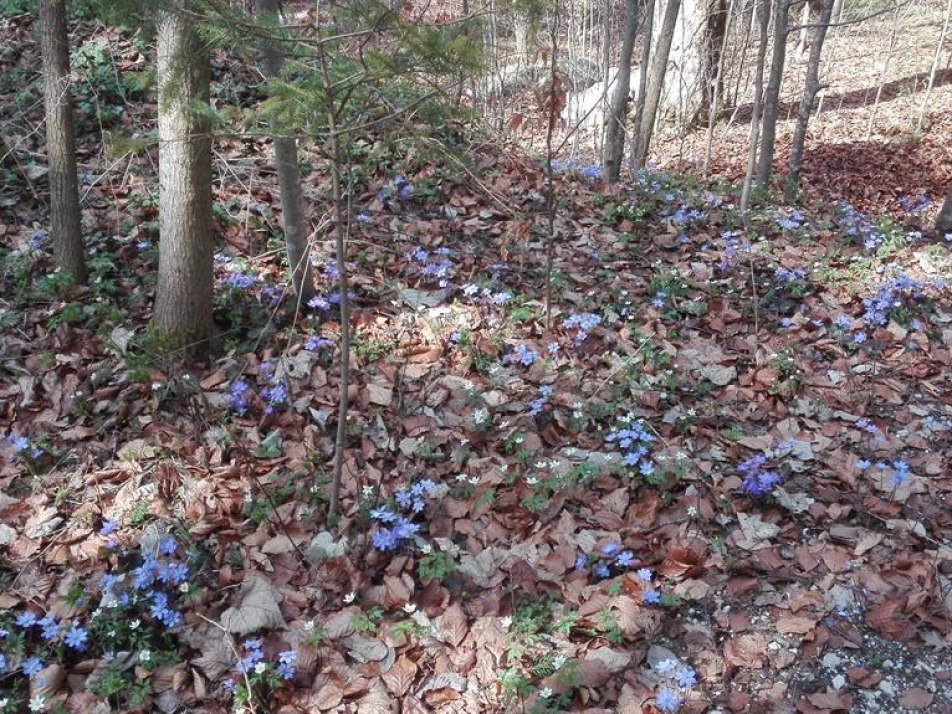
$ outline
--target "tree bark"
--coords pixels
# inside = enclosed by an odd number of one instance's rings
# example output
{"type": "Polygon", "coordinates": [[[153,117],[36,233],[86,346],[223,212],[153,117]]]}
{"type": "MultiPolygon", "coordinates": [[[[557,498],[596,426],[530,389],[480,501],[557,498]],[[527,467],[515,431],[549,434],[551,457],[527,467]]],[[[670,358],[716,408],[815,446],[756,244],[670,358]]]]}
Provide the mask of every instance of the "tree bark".
{"type": "Polygon", "coordinates": [[[70,80],[70,65],[65,0],[40,0],[38,4],[46,126],[46,140],[50,188],[51,237],[56,266],[76,283],[86,283],[87,273],[81,229],[72,99],[70,80]]]}
{"type": "Polygon", "coordinates": [[[820,88],[819,79],[819,69],[823,46],[833,10],[833,0],[823,0],[818,23],[810,47],[810,53],[807,66],[804,90],[798,111],[792,143],[788,175],[784,192],[785,199],[788,203],[794,200],[800,179],[806,134],[816,95],[820,88]]]}
{"type": "Polygon", "coordinates": [[[943,233],[952,232],[952,186],[949,187],[945,200],[936,221],[936,231],[943,233]]]}
{"type": "MultiPolygon", "coordinates": [[[[765,65],[770,15],[770,0],[761,0],[759,4],[760,10],[759,15],[754,11],[760,22],[757,61],[755,70],[754,97],[750,127],[747,168],[742,188],[740,207],[741,214],[746,215],[748,209],[751,189],[757,162],[759,143],[760,122],[763,92],[763,78],[765,65]]],[[[781,2],[784,0],[775,0],[781,2]]]]}
{"type": "Polygon", "coordinates": [[[787,42],[788,13],[792,0],[776,0],[774,24],[773,48],[770,73],[764,97],[760,154],[756,178],[758,188],[767,189],[771,177],[777,119],[779,110],[779,97],[785,61],[787,42]]]}
{"type": "Polygon", "coordinates": [[[638,168],[643,168],[645,165],[662,92],[672,43],[681,0],[667,0],[659,37],[653,53],[647,86],[643,114],[639,129],[635,162],[638,168]]]}
{"type": "Polygon", "coordinates": [[[188,19],[180,10],[191,8],[191,0],[178,0],[175,7],[160,13],[157,24],[158,127],[159,139],[160,253],[153,326],[164,348],[180,349],[186,357],[200,357],[207,352],[212,329],[213,285],[213,246],[211,230],[211,141],[207,119],[202,115],[201,106],[208,103],[210,74],[207,54],[188,19]]]}
{"type": "Polygon", "coordinates": [[[646,0],[645,15],[644,41],[640,60],[639,73],[639,82],[637,96],[635,116],[631,132],[630,145],[629,168],[633,174],[637,169],[638,144],[643,120],[648,78],[648,71],[651,54],[651,40],[653,32],[655,0],[646,0]]]}
{"type": "MultiPolygon", "coordinates": [[[[282,208],[286,249],[297,306],[307,303],[314,294],[314,287],[309,260],[308,229],[304,214],[297,142],[294,137],[284,137],[275,135],[273,141],[275,158],[282,208]]],[[[272,40],[265,40],[261,48],[265,77],[278,77],[284,64],[279,46],[272,40]]],[[[268,24],[277,24],[281,0],[257,0],[256,6],[258,15],[268,24]]]]}
{"type": "Polygon", "coordinates": [[[607,128],[604,164],[607,181],[615,182],[619,180],[625,142],[625,132],[630,92],[630,79],[631,63],[638,26],[638,0],[627,0],[627,10],[624,36],[619,63],[619,70],[611,103],[607,128]]]}

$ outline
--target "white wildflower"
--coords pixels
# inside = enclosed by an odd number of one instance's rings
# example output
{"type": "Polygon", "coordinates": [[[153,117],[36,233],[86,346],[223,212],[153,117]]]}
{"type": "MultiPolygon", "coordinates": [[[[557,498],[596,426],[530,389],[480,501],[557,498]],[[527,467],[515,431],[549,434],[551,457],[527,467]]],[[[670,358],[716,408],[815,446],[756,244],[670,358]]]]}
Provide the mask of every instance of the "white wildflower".
{"type": "Polygon", "coordinates": [[[343,600],[345,604],[350,604],[355,600],[356,596],[355,592],[351,591],[344,596],[343,600]]]}

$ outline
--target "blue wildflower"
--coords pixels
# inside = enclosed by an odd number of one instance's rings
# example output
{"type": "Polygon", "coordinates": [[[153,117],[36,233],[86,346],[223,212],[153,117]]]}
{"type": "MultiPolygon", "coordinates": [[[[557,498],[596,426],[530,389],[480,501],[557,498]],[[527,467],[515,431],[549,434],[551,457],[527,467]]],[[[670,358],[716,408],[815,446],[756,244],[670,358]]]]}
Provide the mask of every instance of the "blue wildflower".
{"type": "Polygon", "coordinates": [[[23,661],[21,667],[23,674],[29,677],[33,677],[43,669],[43,663],[37,656],[31,656],[23,661]]]}
{"type": "Polygon", "coordinates": [[[293,650],[288,650],[278,654],[278,660],[277,673],[283,680],[289,680],[294,677],[296,669],[297,652],[293,650]]]}
{"type": "Polygon", "coordinates": [[[66,632],[64,639],[65,644],[74,649],[80,651],[85,650],[86,646],[85,644],[88,638],[88,634],[86,630],[78,626],[74,625],[66,632]]]}
{"type": "Polygon", "coordinates": [[[59,626],[55,618],[52,614],[48,614],[36,623],[41,627],[41,637],[47,641],[54,639],[59,633],[59,626]]]}
{"type": "Polygon", "coordinates": [[[19,613],[15,619],[15,624],[21,628],[26,629],[37,623],[37,616],[32,612],[27,610],[19,613]]]}
{"type": "Polygon", "coordinates": [[[695,686],[697,682],[696,674],[694,670],[685,666],[680,666],[674,674],[674,678],[680,687],[686,689],[695,686]]]}
{"type": "Polygon", "coordinates": [[[666,687],[662,687],[659,691],[656,698],[656,703],[660,711],[668,713],[676,712],[680,707],[682,703],[682,699],[673,689],[666,687]]]}

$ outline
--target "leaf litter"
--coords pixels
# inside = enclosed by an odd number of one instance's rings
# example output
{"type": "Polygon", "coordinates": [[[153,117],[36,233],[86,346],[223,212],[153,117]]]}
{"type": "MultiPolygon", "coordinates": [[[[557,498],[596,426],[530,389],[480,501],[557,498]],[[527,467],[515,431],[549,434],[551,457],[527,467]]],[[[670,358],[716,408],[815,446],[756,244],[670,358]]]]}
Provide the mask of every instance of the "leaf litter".
{"type": "MultiPolygon", "coordinates": [[[[828,202],[790,224],[790,207],[759,206],[745,231],[733,211],[734,194],[659,173],[644,173],[630,186],[608,187],[570,170],[556,178],[560,203],[553,254],[557,285],[551,322],[543,310],[545,238],[538,233],[542,172],[529,158],[475,145],[466,149],[481,172],[478,186],[421,166],[437,196],[397,206],[368,201],[367,239],[394,247],[386,261],[357,269],[356,362],[343,495],[347,507],[336,534],[322,521],[338,389],[333,315],[274,324],[267,339],[236,348],[210,368],[180,372],[159,360],[141,367],[141,308],[104,332],[84,323],[51,327],[46,306],[19,304],[16,328],[4,340],[0,414],[7,435],[28,437],[35,456],[8,439],[0,472],[4,607],[15,613],[31,606],[72,618],[63,585],[69,575],[91,581],[137,548],[142,523],[182,530],[207,551],[177,639],[182,659],[146,680],[153,702],[222,711],[227,700],[221,681],[241,657],[241,639],[256,635],[299,652],[298,673],[271,696],[277,711],[421,711],[504,711],[566,697],[573,711],[655,711],[672,672],[690,668],[697,682],[681,689],[683,711],[946,711],[951,697],[949,500],[952,441],[950,292],[929,269],[949,256],[942,236],[925,237],[915,250],[870,253],[850,229],[864,230],[828,202]],[[374,548],[371,513],[423,478],[445,489],[409,521],[422,529],[394,549],[374,548]],[[447,249],[455,272],[447,288],[434,285],[408,254],[447,249]],[[115,552],[92,525],[109,520],[119,523],[115,552]],[[866,303],[890,280],[884,315],[866,303]],[[237,380],[247,382],[243,412],[233,408],[237,380]],[[328,340],[323,350],[306,348],[301,333],[328,340]],[[440,571],[437,553],[456,564],[440,571]]],[[[84,690],[98,665],[73,660],[44,669],[41,695],[88,712],[104,703],[84,690]]],[[[254,256],[254,238],[234,228],[227,234],[254,256]]],[[[26,228],[37,210],[21,204],[15,223],[26,228]]],[[[907,217],[894,230],[911,234],[925,217],[907,217]]],[[[147,256],[137,256],[132,270],[151,271],[147,256]]],[[[278,271],[263,257],[252,261],[264,273],[278,271]]]]}

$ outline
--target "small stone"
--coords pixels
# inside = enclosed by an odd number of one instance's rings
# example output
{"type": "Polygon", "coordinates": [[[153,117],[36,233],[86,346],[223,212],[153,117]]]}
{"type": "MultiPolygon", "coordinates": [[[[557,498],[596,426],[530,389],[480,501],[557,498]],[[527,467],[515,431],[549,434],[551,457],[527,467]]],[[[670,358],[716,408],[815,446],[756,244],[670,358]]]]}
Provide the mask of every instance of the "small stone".
{"type": "Polygon", "coordinates": [[[885,694],[889,696],[894,696],[896,692],[895,688],[893,684],[890,679],[883,679],[879,684],[877,688],[885,694]]]}
{"type": "Polygon", "coordinates": [[[835,690],[839,690],[843,688],[846,684],[846,678],[841,674],[837,674],[832,678],[831,682],[832,686],[835,690]]]}
{"type": "Polygon", "coordinates": [[[823,656],[822,661],[824,666],[831,669],[836,667],[842,663],[842,658],[834,652],[829,652],[823,656]]]}

